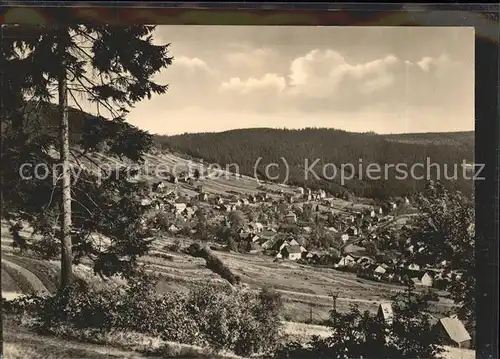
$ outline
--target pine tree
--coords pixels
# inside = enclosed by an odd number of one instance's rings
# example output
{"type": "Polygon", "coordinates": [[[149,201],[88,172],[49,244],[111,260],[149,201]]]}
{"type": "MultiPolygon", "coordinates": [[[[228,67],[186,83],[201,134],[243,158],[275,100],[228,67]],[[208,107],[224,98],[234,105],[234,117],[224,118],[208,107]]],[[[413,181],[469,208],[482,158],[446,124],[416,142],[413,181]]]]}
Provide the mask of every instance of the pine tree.
{"type": "MultiPolygon", "coordinates": [[[[2,127],[8,130],[8,153],[1,158],[12,165],[28,160],[34,163],[60,164],[61,173],[52,173],[51,179],[58,185],[50,187],[50,181],[37,181],[15,185],[15,175],[2,171],[14,186],[7,195],[2,189],[2,198],[8,203],[5,214],[31,221],[35,228],[41,228],[44,221],[36,211],[42,211],[45,216],[50,212],[56,217],[55,222],[60,222],[61,260],[61,289],[70,284],[72,277],[72,264],[75,260],[75,204],[79,211],[86,206],[80,201],[74,200],[83,196],[72,189],[71,159],[78,161],[84,158],[89,160],[88,153],[95,151],[105,143],[109,153],[120,158],[126,157],[134,161],[140,161],[144,152],[153,144],[150,135],[131,126],[125,122],[126,114],[135,103],[156,94],[164,94],[168,87],[154,82],[154,75],[171,64],[173,58],[168,56],[168,45],[154,45],[153,40],[154,26],[139,26],[117,27],[103,25],[17,26],[2,26],[2,66],[4,70],[2,118],[2,127]],[[68,103],[70,99],[79,107],[84,118],[80,126],[81,136],[77,142],[82,151],[76,156],[71,147],[72,122],[69,118],[70,109],[68,103]],[[47,134],[37,135],[27,130],[27,123],[32,122],[46,124],[52,120],[59,128],[59,142],[47,134]],[[98,116],[93,117],[85,115],[79,104],[79,97],[96,105],[98,116]],[[51,195],[49,201],[42,194],[56,192],[60,199],[59,205],[53,203],[51,195]],[[49,154],[51,148],[58,148],[59,160],[54,160],[49,154]],[[51,103],[58,98],[57,112],[51,103]]],[[[105,197],[103,191],[108,190],[107,195],[100,204],[113,202],[109,196],[117,189],[127,194],[121,204],[132,204],[132,185],[108,182],[104,184],[87,186],[87,193],[105,197]]],[[[87,214],[76,222],[81,237],[96,229],[105,227],[104,221],[112,222],[118,218],[97,219],[96,212],[87,210],[87,214]]],[[[112,257],[127,254],[135,258],[142,244],[133,242],[126,250],[117,240],[112,257]]],[[[87,243],[79,243],[79,250],[89,254],[96,254],[87,243]]],[[[86,180],[95,184],[97,179],[85,171],[86,180]]],[[[111,253],[101,254],[97,264],[110,257],[111,253]]],[[[130,216],[140,216],[136,210],[128,207],[130,216]]],[[[131,229],[120,228],[121,232],[131,234],[131,229]]],[[[84,186],[83,178],[78,178],[78,186],[84,186]]]]}

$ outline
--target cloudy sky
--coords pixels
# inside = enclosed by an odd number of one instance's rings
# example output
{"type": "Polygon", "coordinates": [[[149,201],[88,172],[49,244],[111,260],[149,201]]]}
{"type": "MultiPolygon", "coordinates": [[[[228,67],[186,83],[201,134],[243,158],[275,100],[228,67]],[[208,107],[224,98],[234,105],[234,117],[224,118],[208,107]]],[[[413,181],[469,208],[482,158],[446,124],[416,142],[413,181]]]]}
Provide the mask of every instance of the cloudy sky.
{"type": "Polygon", "coordinates": [[[472,28],[386,27],[342,27],[158,26],[157,31],[157,42],[170,42],[173,65],[160,74],[157,80],[170,86],[168,93],[139,103],[129,116],[129,122],[154,133],[165,134],[222,131],[235,128],[266,127],[282,128],[327,127],[359,132],[372,131],[383,133],[461,131],[474,129],[474,34],[472,28]]]}

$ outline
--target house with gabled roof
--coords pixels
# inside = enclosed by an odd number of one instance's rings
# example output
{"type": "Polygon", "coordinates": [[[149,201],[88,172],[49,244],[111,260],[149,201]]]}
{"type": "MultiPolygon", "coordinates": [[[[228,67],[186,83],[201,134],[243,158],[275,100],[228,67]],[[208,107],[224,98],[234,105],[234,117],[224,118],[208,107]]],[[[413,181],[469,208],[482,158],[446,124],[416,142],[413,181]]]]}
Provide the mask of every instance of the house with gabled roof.
{"type": "Polygon", "coordinates": [[[374,264],[374,260],[372,258],[365,256],[360,256],[356,261],[356,263],[361,264],[368,263],[370,265],[374,264]]]}
{"type": "Polygon", "coordinates": [[[470,348],[472,338],[466,329],[463,323],[459,320],[457,316],[451,316],[449,317],[441,318],[434,327],[434,330],[437,336],[439,336],[443,341],[445,345],[466,349],[470,348]]]}
{"type": "Polygon", "coordinates": [[[350,255],[344,255],[335,266],[338,267],[345,267],[354,265],[356,261],[354,257],[350,255]]]}
{"type": "Polygon", "coordinates": [[[253,234],[249,237],[250,239],[253,243],[258,243],[260,239],[260,237],[258,235],[254,234],[253,234]]]}
{"type": "Polygon", "coordinates": [[[178,233],[181,229],[179,228],[173,224],[172,224],[168,227],[168,231],[175,234],[176,233],[178,233]]]}
{"type": "Polygon", "coordinates": [[[276,231],[267,229],[259,233],[259,234],[261,238],[270,239],[274,239],[276,237],[277,233],[276,231]]]}
{"type": "Polygon", "coordinates": [[[377,317],[382,321],[388,325],[392,325],[393,323],[394,315],[392,305],[391,303],[380,303],[378,308],[377,317]]]}
{"type": "Polygon", "coordinates": [[[180,214],[187,208],[187,204],[185,203],[174,203],[174,210],[176,214],[180,214]]]}
{"type": "Polygon", "coordinates": [[[187,206],[182,212],[183,215],[187,218],[192,218],[194,216],[195,210],[191,207],[187,206]]]}
{"type": "Polygon", "coordinates": [[[284,239],[281,239],[274,243],[273,249],[279,252],[281,252],[285,247],[290,245],[289,241],[288,241],[284,239]]]}
{"type": "Polygon", "coordinates": [[[292,213],[291,211],[286,214],[285,219],[288,223],[296,223],[297,221],[297,216],[293,211],[292,213]]]}
{"type": "Polygon", "coordinates": [[[413,271],[420,271],[420,266],[418,264],[412,263],[407,266],[407,268],[408,270],[413,271]]]}
{"type": "Polygon", "coordinates": [[[258,243],[254,242],[250,242],[248,248],[248,252],[251,253],[258,253],[263,251],[263,249],[258,243]]]}
{"type": "Polygon", "coordinates": [[[264,230],[264,226],[263,224],[259,222],[254,222],[256,223],[251,223],[248,225],[249,229],[255,232],[262,232],[264,230]]]}
{"type": "Polygon", "coordinates": [[[288,240],[290,245],[293,246],[300,246],[299,242],[296,239],[292,238],[288,240]]]}
{"type": "Polygon", "coordinates": [[[301,246],[295,245],[289,245],[285,247],[279,252],[281,253],[283,258],[291,260],[297,260],[301,258],[303,250],[302,250],[301,246]]]}
{"type": "Polygon", "coordinates": [[[262,238],[259,238],[258,242],[261,246],[262,248],[268,250],[266,249],[271,249],[274,245],[274,240],[265,238],[260,237],[262,238]]]}
{"type": "Polygon", "coordinates": [[[350,226],[350,227],[346,229],[346,233],[350,236],[357,236],[358,234],[358,229],[354,226],[350,226]]]}
{"type": "Polygon", "coordinates": [[[415,272],[419,274],[416,276],[411,277],[411,279],[416,286],[421,286],[432,287],[434,279],[433,279],[432,275],[429,274],[429,272],[415,272]]]}

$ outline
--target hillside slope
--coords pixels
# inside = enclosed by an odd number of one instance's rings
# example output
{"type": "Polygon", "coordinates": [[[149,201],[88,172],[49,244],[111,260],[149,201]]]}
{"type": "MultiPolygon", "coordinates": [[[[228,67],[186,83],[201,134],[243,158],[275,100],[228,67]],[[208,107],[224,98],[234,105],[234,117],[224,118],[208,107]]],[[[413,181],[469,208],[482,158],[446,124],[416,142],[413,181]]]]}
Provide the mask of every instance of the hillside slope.
{"type": "MultiPolygon", "coordinates": [[[[472,164],[474,153],[474,132],[461,132],[381,135],[373,133],[355,133],[332,129],[312,128],[298,130],[255,128],[212,133],[200,133],[171,136],[155,136],[156,146],[169,150],[171,156],[157,161],[150,157],[153,163],[166,163],[189,162],[184,156],[202,159],[209,164],[217,164],[234,172],[238,172],[252,178],[252,182],[257,183],[256,178],[268,180],[277,175],[276,182],[325,189],[337,195],[353,194],[357,196],[383,199],[396,196],[407,196],[421,190],[426,182],[420,178],[411,178],[411,165],[435,163],[440,165],[440,177],[449,187],[467,193],[472,192],[472,181],[463,179],[461,165],[463,160],[472,164]],[[378,164],[380,172],[372,173],[372,179],[367,178],[368,165],[378,164]],[[453,165],[457,167],[455,179],[444,179],[444,174],[454,175],[453,165]],[[406,175],[394,169],[396,165],[401,167],[406,175]],[[269,168],[268,164],[277,164],[279,168],[269,168]]],[[[52,135],[57,135],[57,106],[51,105],[42,109],[35,109],[24,125],[26,131],[38,131],[52,135]]],[[[76,144],[81,137],[86,117],[91,116],[77,109],[69,108],[71,143],[76,144]]],[[[415,176],[427,176],[427,171],[420,167],[415,169],[415,176]]],[[[233,181],[226,191],[230,191],[232,186],[238,187],[240,181],[233,181]]],[[[437,178],[432,171],[431,177],[437,178]]],[[[254,191],[257,186],[251,186],[254,191]]]]}

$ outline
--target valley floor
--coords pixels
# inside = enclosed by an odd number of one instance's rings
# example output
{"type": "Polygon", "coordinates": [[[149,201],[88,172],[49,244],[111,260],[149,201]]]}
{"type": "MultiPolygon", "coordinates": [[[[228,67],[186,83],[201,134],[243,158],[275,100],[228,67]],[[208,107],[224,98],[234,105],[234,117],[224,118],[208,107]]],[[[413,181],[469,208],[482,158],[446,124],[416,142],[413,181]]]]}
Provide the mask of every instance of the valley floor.
{"type": "MultiPolygon", "coordinates": [[[[285,304],[285,324],[284,329],[287,334],[303,339],[315,334],[322,336],[328,335],[328,328],[320,325],[305,324],[310,321],[318,323],[327,318],[332,306],[331,293],[338,293],[337,310],[344,311],[352,304],[356,304],[363,310],[375,311],[380,302],[388,301],[393,294],[404,289],[399,286],[374,282],[357,278],[354,274],[344,273],[331,269],[306,266],[289,261],[275,262],[270,257],[217,251],[216,255],[240,277],[245,286],[257,290],[267,285],[282,293],[285,304]]],[[[53,358],[146,358],[141,353],[100,345],[82,343],[53,338],[45,338],[18,328],[6,327],[4,331],[4,359],[53,358]]],[[[41,292],[52,292],[56,289],[59,266],[58,261],[43,261],[17,255],[10,245],[12,240],[6,228],[2,228],[2,296],[7,299],[12,299],[21,294],[34,291],[41,292]]],[[[198,283],[210,281],[221,282],[221,278],[205,267],[204,260],[166,250],[165,246],[173,242],[174,238],[165,238],[158,241],[155,250],[142,260],[150,269],[161,276],[162,280],[158,288],[159,292],[177,290],[188,290],[198,283]]],[[[446,358],[453,359],[473,359],[474,351],[449,348],[446,358]]],[[[439,303],[433,304],[436,315],[449,309],[454,304],[442,297],[439,303]]],[[[77,266],[74,271],[81,275],[85,275],[85,266],[77,266]]],[[[192,358],[204,357],[198,354],[192,358]]]]}

